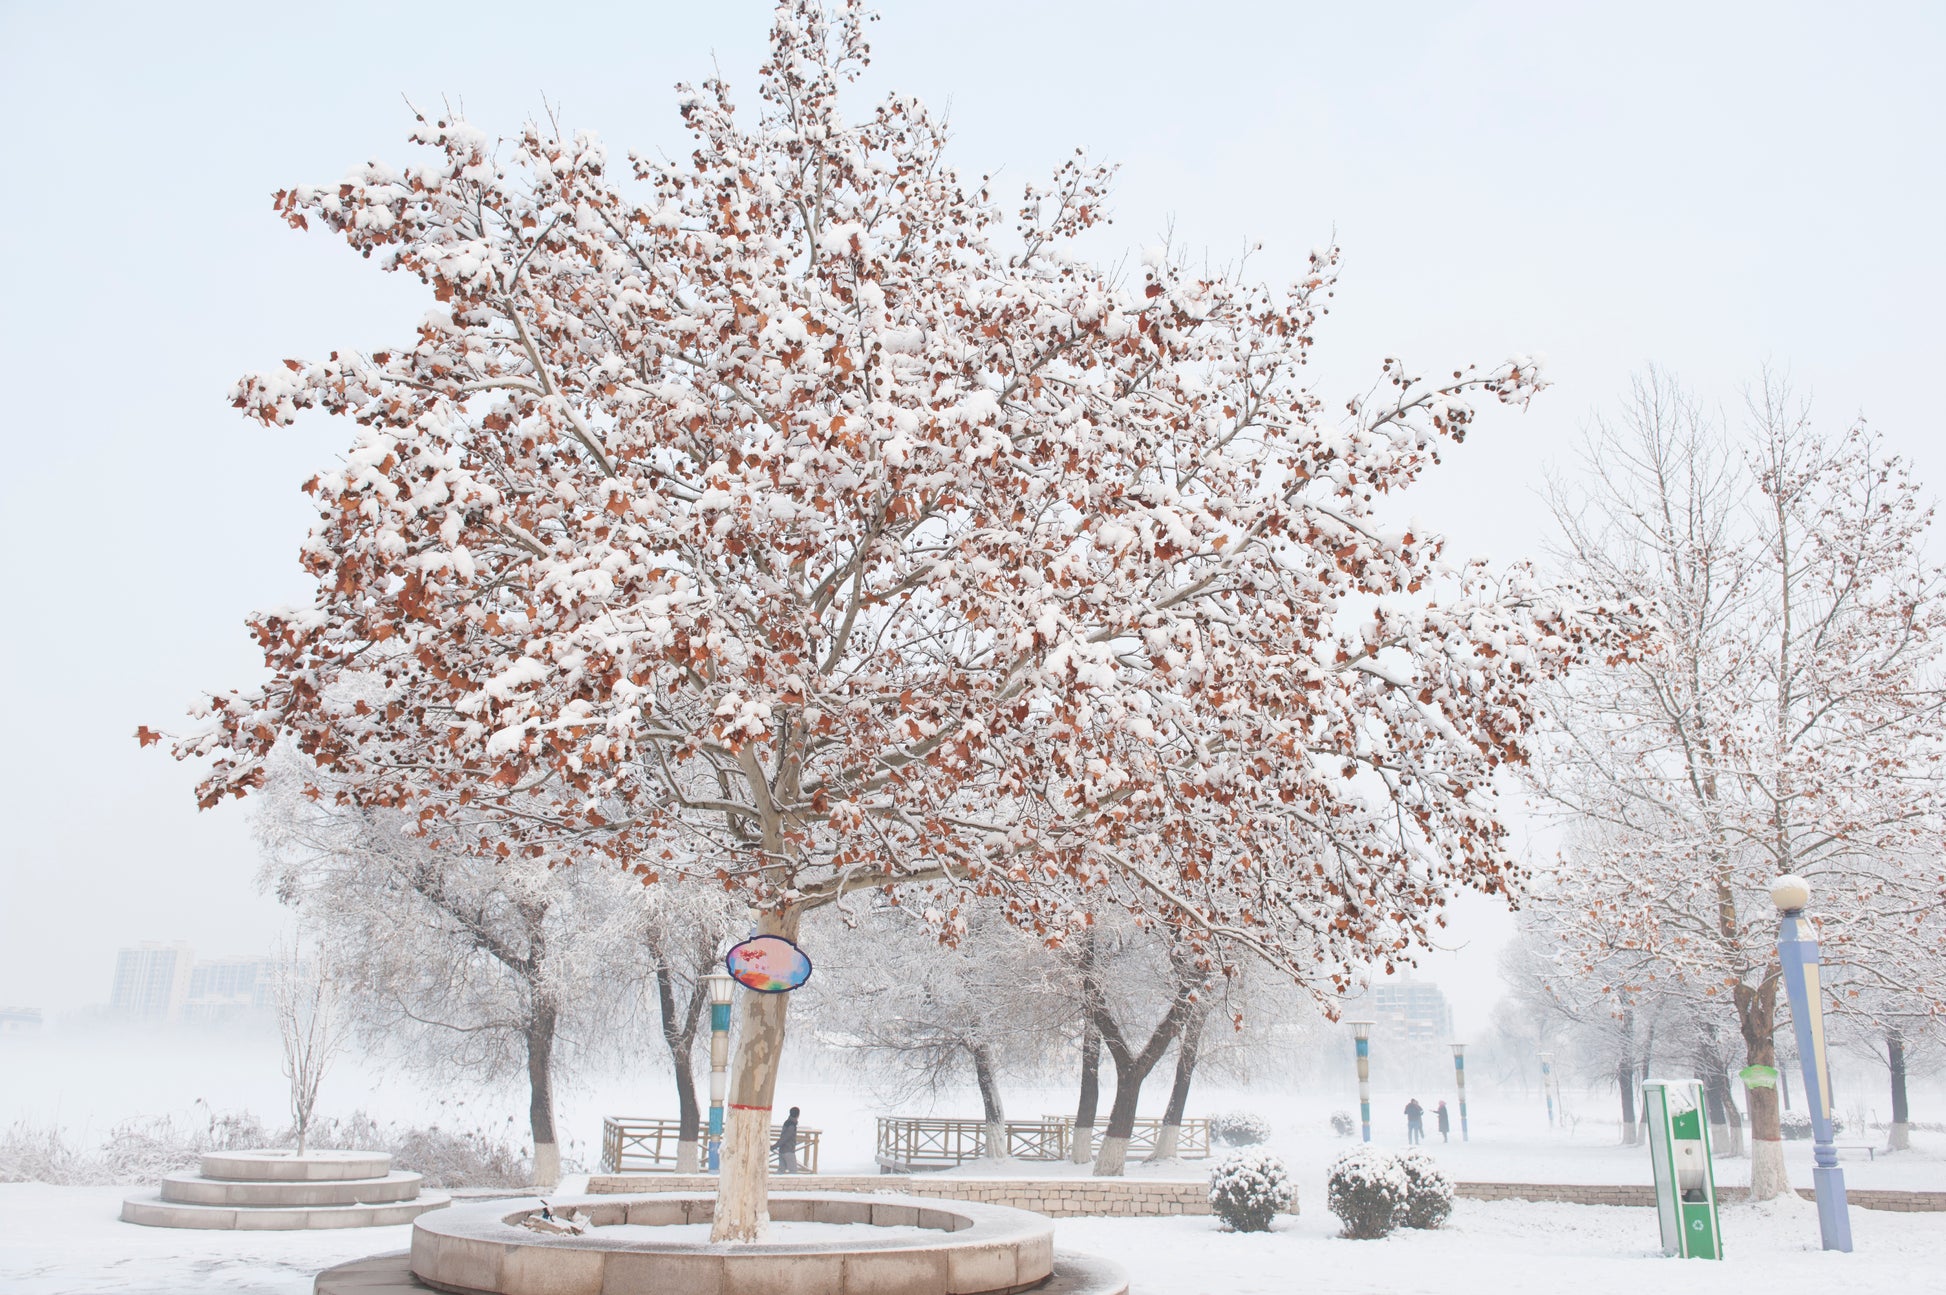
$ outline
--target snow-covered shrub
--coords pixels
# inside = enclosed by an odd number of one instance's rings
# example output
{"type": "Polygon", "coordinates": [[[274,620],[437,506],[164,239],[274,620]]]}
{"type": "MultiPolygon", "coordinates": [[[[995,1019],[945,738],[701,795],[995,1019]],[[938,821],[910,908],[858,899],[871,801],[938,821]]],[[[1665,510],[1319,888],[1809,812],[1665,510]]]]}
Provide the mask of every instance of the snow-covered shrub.
{"type": "MultiPolygon", "coordinates": [[[[379,1124],[361,1110],[344,1119],[322,1119],[312,1125],[311,1144],[319,1148],[384,1150],[391,1154],[393,1169],[423,1174],[427,1186],[441,1188],[522,1186],[532,1181],[531,1166],[521,1148],[488,1129],[449,1129],[439,1124],[406,1127],[379,1124]]],[[[564,1159],[563,1170],[578,1173],[578,1167],[564,1159]]]]}
{"type": "MultiPolygon", "coordinates": [[[[115,1124],[99,1148],[85,1147],[60,1126],[17,1123],[0,1132],[0,1182],[32,1181],[60,1185],[154,1184],[168,1174],[191,1168],[205,1152],[294,1145],[294,1129],[271,1134],[252,1114],[209,1112],[204,1120],[181,1120],[169,1115],[115,1124]]],[[[393,1169],[422,1173],[428,1187],[514,1187],[532,1182],[531,1167],[520,1145],[487,1129],[449,1130],[439,1125],[405,1127],[379,1124],[361,1111],[343,1119],[320,1119],[311,1126],[311,1146],[320,1149],[382,1150],[391,1153],[393,1169]]],[[[566,1172],[582,1172],[570,1159],[562,1161],[566,1172]]]]}
{"type": "Polygon", "coordinates": [[[1282,1160],[1266,1152],[1247,1152],[1224,1160],[1211,1174],[1208,1197],[1214,1213],[1232,1230],[1240,1232],[1267,1231],[1276,1215],[1292,1203],[1294,1189],[1282,1160]]]}
{"type": "Polygon", "coordinates": [[[112,1181],[102,1176],[98,1158],[89,1156],[67,1139],[60,1128],[54,1125],[31,1125],[22,1120],[0,1132],[0,1182],[38,1182],[59,1185],[90,1185],[112,1181]]]}
{"type": "Polygon", "coordinates": [[[1212,1140],[1227,1146],[1252,1146],[1267,1142],[1271,1134],[1271,1127],[1268,1121],[1257,1115],[1246,1112],[1231,1112],[1211,1117],[1209,1128],[1212,1140]]]}
{"type": "Polygon", "coordinates": [[[1396,1156],[1364,1147],[1343,1153],[1329,1168],[1327,1206],[1343,1223],[1343,1236],[1364,1240],[1386,1236],[1403,1220],[1409,1194],[1409,1181],[1396,1156]]]}
{"type": "Polygon", "coordinates": [[[254,1115],[206,1111],[206,1119],[179,1121],[172,1115],[125,1121],[112,1127],[103,1143],[93,1150],[78,1144],[61,1126],[17,1123],[0,1134],[0,1181],[35,1181],[58,1185],[155,1184],[165,1175],[191,1167],[204,1152],[263,1147],[273,1142],[254,1115]]]}
{"type": "MultiPolygon", "coordinates": [[[[1807,1113],[1792,1111],[1780,1113],[1780,1129],[1782,1138],[1786,1140],[1811,1140],[1814,1135],[1813,1123],[1807,1113]]],[[[1833,1137],[1843,1134],[1845,1127],[1843,1117],[1834,1112],[1831,1118],[1833,1137]]]]}
{"type": "Polygon", "coordinates": [[[1340,1137],[1351,1137],[1354,1131],[1355,1123],[1353,1117],[1349,1112],[1342,1110],[1333,1111],[1329,1118],[1330,1125],[1334,1133],[1340,1137]]]}
{"type": "Polygon", "coordinates": [[[1423,1229],[1437,1228],[1445,1222],[1453,1209],[1454,1187],[1450,1179],[1431,1157],[1417,1150],[1409,1150],[1396,1156],[1399,1166],[1407,1179],[1407,1200],[1402,1222],[1404,1226],[1423,1229]]]}

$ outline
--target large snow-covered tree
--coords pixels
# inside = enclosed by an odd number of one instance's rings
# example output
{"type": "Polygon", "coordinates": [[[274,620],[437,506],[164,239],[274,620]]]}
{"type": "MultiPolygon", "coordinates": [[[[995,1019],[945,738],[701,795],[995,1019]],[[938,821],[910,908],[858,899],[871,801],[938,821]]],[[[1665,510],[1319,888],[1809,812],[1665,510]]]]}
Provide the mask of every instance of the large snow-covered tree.
{"type": "MultiPolygon", "coordinates": [[[[1493,795],[1495,770],[1526,758],[1535,683],[1587,649],[1593,631],[1523,573],[1446,566],[1437,535],[1382,524],[1379,510],[1473,425],[1476,399],[1521,404],[1539,383],[1531,361],[1428,374],[1390,358],[1367,393],[1328,401],[1306,382],[1306,361],[1335,279],[1328,250],[1284,293],[1153,250],[1125,274],[1077,259],[1073,238],[1104,219],[1108,173],[1076,158],[1010,206],[945,164],[942,128],[918,101],[896,93],[848,121],[838,100],[867,57],[861,8],[783,0],[749,117],[719,79],[680,92],[689,156],[616,163],[593,137],[536,123],[503,144],[453,115],[418,122],[419,165],[357,165],[341,183],[281,191],[275,207],[293,226],[329,228],[381,268],[422,280],[429,309],[410,339],[281,365],[240,381],[235,404],[271,426],[322,409],[357,425],[345,459],[307,484],[320,513],[302,555],[318,586],[311,605],[253,616],[269,682],[213,696],[175,751],[212,761],[204,803],[251,790],[274,743],[286,735],[357,802],[401,808],[437,839],[457,815],[499,817],[503,835],[467,837],[495,855],[616,860],[648,880],[729,887],[778,935],[852,888],[942,882],[995,898],[1015,923],[1058,941],[1104,904],[1150,914],[1220,965],[1225,947],[1249,947],[1311,984],[1342,984],[1367,960],[1406,957],[1457,885],[1504,894],[1517,874],[1493,795]]],[[[744,998],[715,1235],[750,1239],[763,1225],[766,1132],[788,996],[744,998]]]]}
{"type": "MultiPolygon", "coordinates": [[[[1935,1013],[1946,998],[1938,949],[1945,884],[1937,848],[1946,820],[1946,770],[1941,767],[1942,650],[1946,650],[1946,582],[1925,551],[1932,516],[1902,464],[1862,427],[1825,433],[1774,379],[1752,391],[1744,433],[1732,433],[1664,374],[1641,379],[1622,415],[1594,428],[1584,483],[1562,491],[1557,506],[1569,571],[1601,593],[1658,608],[1656,648],[1612,670],[1584,672],[1558,691],[1552,754],[1531,764],[1543,790],[1581,824],[1581,843],[1564,858],[1553,893],[1561,939],[1611,976],[1689,995],[1700,1020],[1730,1008],[1746,1065],[1773,1065],[1782,1005],[1770,880],[1785,872],[1810,877],[1825,960],[1935,1013]]],[[[1763,1199],[1786,1191],[1775,1087],[1751,1087],[1752,1194],[1763,1199]]]]}

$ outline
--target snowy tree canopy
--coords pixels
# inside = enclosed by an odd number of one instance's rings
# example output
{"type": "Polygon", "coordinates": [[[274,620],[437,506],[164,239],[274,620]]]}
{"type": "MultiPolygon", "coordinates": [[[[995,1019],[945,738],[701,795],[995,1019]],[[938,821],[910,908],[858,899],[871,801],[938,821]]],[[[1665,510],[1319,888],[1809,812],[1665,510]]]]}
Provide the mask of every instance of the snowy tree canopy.
{"type": "Polygon", "coordinates": [[[1539,384],[1530,360],[1426,376],[1388,358],[1368,394],[1327,401],[1305,383],[1305,362],[1335,279],[1335,250],[1286,291],[1191,269],[1165,248],[1123,276],[1076,259],[1073,238],[1103,219],[1109,173],[1077,157],[1012,205],[944,164],[942,127],[917,100],[894,94],[850,122],[838,98],[867,60],[861,8],[780,3],[752,118],[718,79],[680,90],[691,156],[614,160],[595,138],[536,124],[504,144],[458,117],[419,118],[417,166],[358,165],[341,183],[280,191],[275,208],[295,228],[329,228],[382,269],[417,277],[430,293],[416,336],[393,345],[285,363],[237,383],[235,405],[270,426],[322,409],[356,425],[344,460],[306,483],[319,511],[302,559],[319,584],[312,604],[251,617],[272,676],[263,687],[215,694],[175,753],[213,761],[202,803],[249,791],[286,735],[361,803],[404,808],[436,836],[467,806],[502,825],[470,847],[549,857],[608,855],[644,877],[723,884],[767,912],[817,907],[856,887],[944,881],[999,898],[1013,921],[1057,941],[1090,905],[1121,904],[1208,942],[1242,942],[1314,983],[1423,940],[1455,885],[1503,893],[1516,872],[1491,793],[1495,769],[1527,758],[1535,684],[1597,644],[1595,623],[1543,596],[1529,575],[1447,567],[1435,534],[1382,527],[1374,510],[1469,429],[1477,399],[1522,404],[1539,384]]]}

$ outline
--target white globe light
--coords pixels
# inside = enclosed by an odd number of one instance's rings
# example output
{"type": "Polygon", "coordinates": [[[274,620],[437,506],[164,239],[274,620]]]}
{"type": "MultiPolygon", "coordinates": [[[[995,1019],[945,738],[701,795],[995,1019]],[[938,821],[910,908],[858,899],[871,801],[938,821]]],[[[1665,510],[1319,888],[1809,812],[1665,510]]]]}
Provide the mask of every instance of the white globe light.
{"type": "Polygon", "coordinates": [[[1801,910],[1808,906],[1810,891],[1808,882],[1802,877],[1791,874],[1778,876],[1772,883],[1770,893],[1773,902],[1779,910],[1788,911],[1801,910]]]}

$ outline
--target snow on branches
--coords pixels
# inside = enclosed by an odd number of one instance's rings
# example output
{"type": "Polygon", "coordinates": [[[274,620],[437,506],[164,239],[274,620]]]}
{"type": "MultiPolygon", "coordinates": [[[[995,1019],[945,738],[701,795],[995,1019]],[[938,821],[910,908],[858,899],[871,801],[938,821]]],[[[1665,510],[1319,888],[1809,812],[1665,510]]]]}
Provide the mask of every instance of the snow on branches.
{"type": "MultiPolygon", "coordinates": [[[[1663,374],[1639,381],[1627,410],[1590,437],[1587,489],[1556,500],[1572,574],[1605,596],[1656,607],[1660,626],[1651,649],[1617,670],[1585,672],[1555,694],[1552,719],[1559,746],[1532,766],[1542,790],[1578,824],[1576,844],[1550,890],[1542,893],[1566,972],[1594,975],[1623,1003],[1673,995],[1735,1013],[1748,1064],[1774,1065],[1780,998],[1771,880],[1783,873],[1810,877],[1823,955],[1847,1011],[1870,1006],[1858,990],[1884,990],[1917,1016],[1946,1014],[1939,837],[1946,824],[1946,748],[1940,740],[1946,641],[1946,573],[1924,552],[1933,517],[1903,465],[1861,426],[1826,434],[1773,378],[1752,393],[1747,434],[1732,438],[1663,374]]],[[[1784,1190],[1775,1089],[1751,1089],[1758,1198],[1784,1190]]]]}
{"type": "Polygon", "coordinates": [[[1372,394],[1328,406],[1304,382],[1305,361],[1335,275],[1331,250],[1288,290],[1194,272],[1164,250],[1124,279],[1073,257],[1072,237],[1103,218],[1109,173],[1076,157],[1013,209],[945,164],[941,127],[918,101],[895,94],[852,122],[837,101],[866,58],[860,7],[780,3],[753,121],[717,79],[680,92],[694,148],[686,162],[614,161],[595,139],[534,125],[504,144],[453,116],[417,122],[418,166],[359,165],[340,184],[282,190],[275,208],[293,227],[329,229],[383,269],[418,277],[430,295],[417,335],[392,347],[289,362],[238,382],[235,405],[270,426],[322,409],[356,425],[345,459],[306,484],[319,512],[302,559],[319,584],[311,606],[252,617],[272,678],[262,689],[217,694],[176,754],[213,760],[202,802],[246,793],[286,737],[354,795],[502,853],[613,855],[649,878],[705,878],[771,910],[817,907],[854,888],[941,880],[1000,898],[1013,921],[1058,941],[1085,905],[1124,904],[1207,942],[1240,941],[1310,980],[1410,949],[1456,884],[1502,893],[1515,873],[1489,787],[1497,767],[1526,760],[1536,684],[1597,644],[1601,630],[1526,576],[1446,567],[1435,535],[1385,529],[1374,501],[1411,484],[1486,400],[1522,404],[1540,383],[1529,360],[1432,379],[1389,359],[1372,394]]]}

